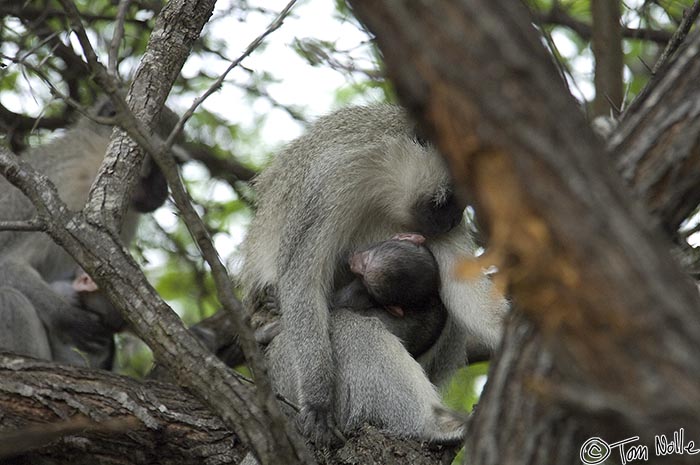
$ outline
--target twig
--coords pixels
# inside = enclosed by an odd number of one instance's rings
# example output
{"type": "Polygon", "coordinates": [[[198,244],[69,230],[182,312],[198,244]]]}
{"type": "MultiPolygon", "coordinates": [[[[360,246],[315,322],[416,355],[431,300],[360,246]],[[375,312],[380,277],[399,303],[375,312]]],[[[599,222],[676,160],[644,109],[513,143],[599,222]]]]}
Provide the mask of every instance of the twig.
{"type": "Polygon", "coordinates": [[[667,44],[662,54],[652,69],[652,75],[655,75],[666,63],[685,39],[690,29],[700,13],[700,0],[696,0],[690,8],[684,11],[683,20],[667,44]]]}
{"type": "MultiPolygon", "coordinates": [[[[539,28],[545,39],[547,45],[550,50],[553,59],[565,86],[570,90],[569,80],[581,98],[581,100],[585,102],[585,96],[578,84],[571,70],[566,62],[560,59],[561,55],[549,31],[541,24],[539,24],[539,28]]],[[[586,113],[586,120],[590,119],[588,113],[588,105],[583,105],[584,112],[586,113]]]]}
{"type": "Polygon", "coordinates": [[[297,0],[291,0],[270,24],[262,34],[255,38],[241,55],[230,64],[227,68],[201,96],[197,98],[182,116],[165,142],[166,149],[172,145],[187,121],[193,115],[195,110],[202,104],[204,100],[217,91],[229,73],[262,44],[263,40],[270,34],[279,28],[283,24],[284,20],[289,14],[293,6],[296,4],[297,0]]]}
{"type": "Polygon", "coordinates": [[[47,229],[46,223],[42,220],[37,218],[37,219],[26,220],[22,221],[0,221],[0,231],[46,231],[47,229]]]}
{"type": "Polygon", "coordinates": [[[109,49],[108,58],[108,73],[117,78],[118,57],[119,47],[124,35],[124,25],[126,17],[131,0],[121,0],[119,5],[113,37],[112,37],[109,49]]]}

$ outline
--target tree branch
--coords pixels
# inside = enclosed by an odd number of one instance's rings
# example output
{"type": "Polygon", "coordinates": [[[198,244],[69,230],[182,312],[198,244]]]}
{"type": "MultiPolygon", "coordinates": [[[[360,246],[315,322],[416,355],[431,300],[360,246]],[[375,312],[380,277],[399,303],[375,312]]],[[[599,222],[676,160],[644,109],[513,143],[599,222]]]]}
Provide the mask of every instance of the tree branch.
{"type": "Polygon", "coordinates": [[[223,463],[238,463],[244,454],[242,446],[235,436],[223,423],[192,395],[175,386],[156,382],[142,382],[108,372],[65,366],[0,353],[0,408],[3,413],[3,433],[0,433],[0,442],[15,447],[14,453],[23,453],[23,459],[34,465],[49,463],[93,464],[111,457],[115,463],[123,463],[123,457],[129,457],[130,464],[199,464],[215,459],[223,463]],[[34,436],[34,446],[30,448],[7,442],[9,429],[22,432],[25,439],[34,436]],[[121,419],[123,430],[105,434],[102,424],[121,419]],[[88,424],[75,431],[76,418],[88,424]],[[43,432],[45,439],[38,441],[43,432]]]}
{"type": "Polygon", "coordinates": [[[622,106],[623,98],[623,60],[620,0],[591,0],[591,7],[593,22],[591,44],[595,59],[595,65],[594,80],[596,93],[593,105],[594,116],[609,116],[612,112],[615,116],[619,114],[622,106]]]}
{"type": "Polygon", "coordinates": [[[37,218],[33,220],[21,221],[0,221],[0,231],[46,231],[47,227],[45,223],[37,218]]]}
{"type": "Polygon", "coordinates": [[[651,77],[647,85],[637,96],[629,108],[629,112],[637,112],[636,107],[646,100],[648,93],[652,89],[656,88],[656,81],[665,74],[663,71],[669,64],[670,60],[681,44],[685,39],[690,29],[695,22],[700,12],[700,1],[696,1],[689,9],[685,10],[683,18],[677,29],[670,39],[661,55],[651,70],[651,77]]]}
{"type": "MultiPolygon", "coordinates": [[[[91,240],[97,240],[113,261],[105,265],[97,255],[86,258],[85,249],[92,241],[73,230],[67,231],[65,222],[59,221],[49,231],[55,241],[64,247],[95,280],[100,287],[121,310],[136,332],[151,348],[161,362],[220,414],[227,424],[239,431],[242,439],[251,446],[263,463],[281,459],[291,464],[308,458],[304,445],[293,430],[288,429],[265,375],[265,369],[251,333],[242,323],[242,312],[236,310],[230,283],[204,229],[200,227],[195,236],[206,257],[210,259],[222,303],[241,324],[239,335],[244,349],[255,372],[258,385],[255,396],[243,388],[220,361],[214,360],[203,365],[201,358],[207,358],[206,351],[186,331],[179,320],[147,284],[128,256],[116,252],[115,235],[95,232],[91,240]],[[133,296],[140,295],[142,307],[147,301],[152,306],[146,319],[125,302],[123,294],[125,283],[103,272],[121,262],[121,272],[127,272],[133,296]],[[154,319],[168,329],[163,331],[153,328],[154,319]]],[[[188,200],[173,161],[165,155],[165,149],[157,150],[141,126],[152,128],[171,86],[190,50],[192,43],[211,14],[213,1],[190,6],[187,2],[170,1],[161,12],[131,89],[132,105],[144,104],[148,107],[135,110],[142,124],[137,121],[119,94],[119,84],[100,64],[81,23],[76,7],[69,0],[61,0],[97,81],[110,96],[124,125],[141,145],[154,157],[172,183],[171,187],[179,207],[185,212],[194,210],[188,200]]],[[[134,143],[125,143],[124,135],[114,138],[91,193],[85,212],[88,222],[74,220],[73,226],[81,227],[105,224],[114,232],[128,192],[126,188],[135,177],[143,159],[134,143]],[[129,152],[135,158],[129,163],[119,159],[129,152]],[[125,176],[122,185],[116,184],[121,176],[125,176]]],[[[35,203],[44,200],[31,191],[34,186],[24,176],[17,177],[15,170],[22,171],[9,154],[2,154],[1,158],[9,180],[18,184],[35,203]]],[[[52,199],[53,206],[42,205],[45,215],[51,218],[51,211],[63,207],[57,199],[52,199]]],[[[194,213],[193,224],[201,226],[201,221],[194,213]]]]}
{"type": "Polygon", "coordinates": [[[697,85],[697,80],[700,75],[700,34],[695,33],[678,53],[663,75],[649,85],[646,98],[636,101],[626,112],[617,129],[609,139],[609,150],[614,154],[617,170],[651,212],[657,225],[663,228],[669,236],[674,236],[681,222],[693,212],[700,202],[700,188],[697,181],[700,176],[700,90],[697,85]]]}
{"type": "MultiPolygon", "coordinates": [[[[144,382],[106,372],[66,366],[0,353],[0,408],[3,413],[3,430],[0,434],[0,459],[7,458],[7,453],[23,453],[17,460],[34,465],[68,463],[75,465],[92,465],[96,463],[114,463],[174,465],[200,465],[204,463],[234,464],[239,462],[245,454],[241,444],[225,425],[191,394],[173,385],[150,381],[144,382]]],[[[384,465],[430,465],[450,463],[456,452],[455,448],[432,446],[416,441],[385,437],[374,428],[365,427],[350,437],[342,448],[332,451],[316,451],[318,462],[328,465],[346,465],[350,463],[380,463],[384,465]]]]}
{"type": "MultiPolygon", "coordinates": [[[[563,26],[572,30],[583,39],[590,41],[593,35],[592,28],[589,24],[575,19],[569,15],[560,7],[555,2],[555,6],[551,8],[548,12],[543,13],[539,12],[534,15],[539,24],[547,24],[563,26]]],[[[622,33],[623,37],[630,39],[648,40],[663,45],[667,44],[672,37],[672,33],[666,31],[646,28],[638,28],[622,27],[622,33]]]]}

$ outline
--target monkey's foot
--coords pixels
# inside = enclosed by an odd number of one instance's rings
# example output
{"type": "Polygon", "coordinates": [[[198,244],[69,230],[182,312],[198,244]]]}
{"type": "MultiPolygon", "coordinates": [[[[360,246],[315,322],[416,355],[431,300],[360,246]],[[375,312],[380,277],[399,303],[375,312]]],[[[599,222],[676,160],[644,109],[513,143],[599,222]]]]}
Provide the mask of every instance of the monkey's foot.
{"type": "Polygon", "coordinates": [[[330,409],[326,408],[317,408],[306,405],[302,407],[297,417],[297,423],[301,433],[318,447],[336,447],[345,442],[346,439],[337,427],[334,417],[330,409]]]}

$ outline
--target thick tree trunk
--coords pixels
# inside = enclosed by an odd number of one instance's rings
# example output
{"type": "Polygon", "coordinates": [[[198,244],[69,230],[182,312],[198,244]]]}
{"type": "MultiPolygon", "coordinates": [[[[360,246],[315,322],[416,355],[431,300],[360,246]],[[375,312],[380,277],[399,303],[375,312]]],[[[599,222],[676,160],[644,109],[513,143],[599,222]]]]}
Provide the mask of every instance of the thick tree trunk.
{"type": "MultiPolygon", "coordinates": [[[[431,2],[353,0],[356,13],[376,35],[390,74],[403,102],[429,130],[442,152],[446,155],[463,190],[475,204],[480,223],[486,225],[490,240],[486,261],[495,261],[517,307],[508,325],[503,349],[492,365],[488,385],[476,413],[468,441],[467,461],[471,464],[577,463],[583,440],[598,435],[609,443],[636,435],[646,439],[684,427],[687,440],[700,439],[700,300],[694,287],[667,253],[668,246],[649,226],[650,220],[630,199],[598,139],[593,136],[574,99],[568,94],[530,21],[528,12],[519,0],[439,0],[431,2]]],[[[697,461],[695,456],[672,455],[670,461],[697,461]]],[[[651,448],[652,462],[659,462],[651,448]]]]}

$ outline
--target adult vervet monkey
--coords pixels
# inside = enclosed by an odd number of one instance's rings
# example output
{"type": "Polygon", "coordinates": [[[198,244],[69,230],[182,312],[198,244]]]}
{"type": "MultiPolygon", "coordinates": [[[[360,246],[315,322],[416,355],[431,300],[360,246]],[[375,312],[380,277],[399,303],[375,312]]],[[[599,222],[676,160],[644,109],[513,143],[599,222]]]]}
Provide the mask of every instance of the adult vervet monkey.
{"type": "MultiPolygon", "coordinates": [[[[44,232],[0,231],[0,348],[18,353],[61,362],[81,365],[95,363],[103,367],[111,360],[109,343],[110,333],[118,330],[105,316],[114,312],[101,312],[105,308],[94,299],[103,300],[99,293],[88,292],[80,294],[87,298],[85,305],[78,305],[66,296],[74,294],[64,286],[75,279],[78,267],[74,260],[44,232]],[[94,331],[92,335],[80,335],[81,327],[86,331],[94,331]],[[96,344],[89,340],[93,335],[100,340],[96,344]],[[90,347],[98,347],[93,355],[90,347]]],[[[79,210],[84,206],[90,187],[103,160],[113,128],[84,117],[51,142],[27,150],[21,157],[53,182],[66,205],[73,210],[79,210]]],[[[134,234],[139,213],[153,211],[167,199],[167,185],[162,174],[153,162],[147,159],[141,177],[133,195],[121,234],[124,242],[128,244],[134,234]]],[[[4,178],[0,176],[0,220],[29,220],[35,215],[35,210],[30,200],[4,178]]],[[[114,110],[111,102],[104,100],[92,111],[95,116],[114,116],[114,110]]],[[[165,109],[159,125],[166,131],[175,126],[174,114],[165,109]]]]}
{"type": "Polygon", "coordinates": [[[272,367],[288,367],[301,407],[299,422],[302,432],[316,443],[326,444],[334,440],[332,431],[336,424],[336,370],[329,328],[330,299],[335,291],[351,280],[347,258],[351,253],[399,233],[410,231],[423,235],[440,268],[442,301],[449,314],[439,339],[418,361],[431,381],[438,384],[466,362],[470,348],[494,349],[499,342],[502,318],[507,308],[505,301],[495,297],[488,279],[466,282],[456,280],[452,269],[461,256],[473,256],[474,246],[464,220],[464,206],[455,198],[449,174],[444,163],[433,147],[416,136],[415,128],[401,108],[393,105],[372,105],[343,109],[320,119],[301,137],[290,144],[259,177],[256,183],[259,205],[245,244],[241,283],[248,308],[258,306],[270,288],[277,294],[281,314],[285,348],[269,353],[272,367]]]}

